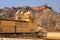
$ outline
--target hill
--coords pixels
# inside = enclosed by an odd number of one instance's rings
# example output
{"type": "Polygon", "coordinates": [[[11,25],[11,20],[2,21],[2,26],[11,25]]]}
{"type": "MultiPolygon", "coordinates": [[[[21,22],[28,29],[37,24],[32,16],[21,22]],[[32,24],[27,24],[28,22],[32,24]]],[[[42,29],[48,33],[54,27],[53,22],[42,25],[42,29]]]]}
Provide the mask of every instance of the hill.
{"type": "Polygon", "coordinates": [[[24,13],[28,11],[28,10],[33,12],[32,13],[32,14],[34,18],[33,18],[38,27],[42,27],[46,29],[48,31],[60,31],[60,14],[55,11],[50,7],[49,7],[46,5],[41,5],[43,6],[33,7],[26,6],[20,7],[14,7],[10,8],[6,7],[2,9],[0,9],[0,18],[14,18],[17,11],[18,10],[25,12],[24,13]]]}

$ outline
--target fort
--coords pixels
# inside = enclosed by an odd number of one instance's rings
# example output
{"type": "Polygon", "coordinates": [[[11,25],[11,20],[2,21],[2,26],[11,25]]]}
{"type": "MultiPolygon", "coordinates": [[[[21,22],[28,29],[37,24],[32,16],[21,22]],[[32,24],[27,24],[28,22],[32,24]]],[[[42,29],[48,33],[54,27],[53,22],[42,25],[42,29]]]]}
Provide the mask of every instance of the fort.
{"type": "Polygon", "coordinates": [[[7,7],[0,9],[0,37],[12,37],[10,38],[17,37],[15,38],[20,37],[24,37],[22,38],[28,37],[26,38],[31,37],[37,38],[35,37],[40,38],[48,37],[47,36],[47,31],[48,33],[51,32],[60,32],[60,14],[57,14],[59,13],[55,11],[50,7],[45,4],[45,5],[35,7],[25,6],[19,7],[15,7],[9,8],[7,7]]]}

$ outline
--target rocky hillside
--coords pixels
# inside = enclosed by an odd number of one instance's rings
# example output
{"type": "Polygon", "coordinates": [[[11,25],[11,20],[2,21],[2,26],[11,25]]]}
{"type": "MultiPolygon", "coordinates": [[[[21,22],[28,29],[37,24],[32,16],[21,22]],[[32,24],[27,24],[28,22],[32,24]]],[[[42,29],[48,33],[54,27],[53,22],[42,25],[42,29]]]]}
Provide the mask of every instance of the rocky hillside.
{"type": "Polygon", "coordinates": [[[60,15],[52,9],[47,8],[43,10],[39,13],[34,14],[35,16],[33,17],[36,17],[36,21],[37,25],[46,29],[49,31],[60,31],[60,15]]]}
{"type": "Polygon", "coordinates": [[[32,11],[32,14],[34,18],[34,20],[37,25],[37,26],[42,27],[46,29],[48,30],[46,31],[60,31],[60,14],[59,14],[50,7],[49,7],[46,5],[41,5],[43,6],[33,7],[26,6],[22,7],[15,7],[17,8],[14,7],[10,8],[6,7],[2,9],[0,9],[0,18],[14,18],[15,16],[16,11],[18,10],[26,12],[29,10],[30,11],[32,11]]]}

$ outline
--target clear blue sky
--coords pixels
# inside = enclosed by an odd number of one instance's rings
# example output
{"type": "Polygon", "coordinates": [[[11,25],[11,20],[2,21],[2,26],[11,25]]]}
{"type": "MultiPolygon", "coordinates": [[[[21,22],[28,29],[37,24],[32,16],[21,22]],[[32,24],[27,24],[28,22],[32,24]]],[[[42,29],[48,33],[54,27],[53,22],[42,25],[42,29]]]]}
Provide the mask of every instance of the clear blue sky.
{"type": "Polygon", "coordinates": [[[47,5],[52,7],[55,11],[60,12],[60,0],[0,0],[0,8],[7,7],[13,7],[26,6],[40,6],[44,4],[48,4],[47,5]]]}

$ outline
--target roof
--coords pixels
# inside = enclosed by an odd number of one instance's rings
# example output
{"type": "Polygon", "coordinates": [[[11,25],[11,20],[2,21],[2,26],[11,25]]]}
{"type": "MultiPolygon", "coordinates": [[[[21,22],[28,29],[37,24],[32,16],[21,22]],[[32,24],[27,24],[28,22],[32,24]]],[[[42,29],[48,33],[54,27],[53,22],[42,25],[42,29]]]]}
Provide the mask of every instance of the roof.
{"type": "Polygon", "coordinates": [[[1,20],[11,21],[15,21],[24,22],[28,22],[23,20],[19,20],[9,19],[0,19],[1,20]]]}

